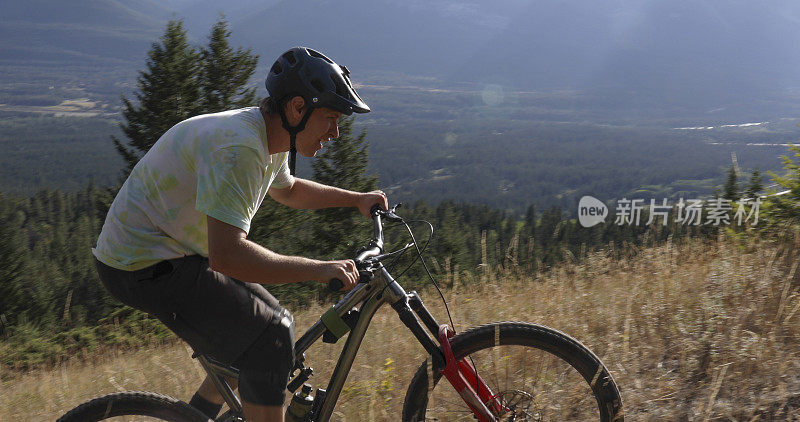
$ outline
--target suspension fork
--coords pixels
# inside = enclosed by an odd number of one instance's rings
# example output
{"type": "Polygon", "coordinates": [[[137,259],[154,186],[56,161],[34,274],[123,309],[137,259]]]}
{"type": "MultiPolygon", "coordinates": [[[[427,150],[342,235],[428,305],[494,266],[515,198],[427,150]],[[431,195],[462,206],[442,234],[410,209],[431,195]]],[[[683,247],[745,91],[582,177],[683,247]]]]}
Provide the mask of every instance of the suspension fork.
{"type": "Polygon", "coordinates": [[[449,340],[455,333],[449,326],[442,324],[439,330],[439,338],[446,361],[446,366],[441,372],[456,390],[468,406],[481,422],[496,421],[495,415],[505,413],[506,409],[498,402],[497,398],[479,375],[476,369],[465,357],[456,362],[449,340]]]}
{"type": "Polygon", "coordinates": [[[438,369],[450,383],[481,422],[495,421],[495,415],[503,413],[503,408],[487,385],[477,373],[476,368],[465,359],[456,361],[452,351],[449,339],[454,335],[454,330],[445,324],[439,325],[424,305],[417,292],[413,291],[392,305],[405,325],[409,328],[433,359],[433,367],[438,369]],[[421,320],[430,333],[439,341],[438,346],[424,331],[417,317],[421,320]]]}

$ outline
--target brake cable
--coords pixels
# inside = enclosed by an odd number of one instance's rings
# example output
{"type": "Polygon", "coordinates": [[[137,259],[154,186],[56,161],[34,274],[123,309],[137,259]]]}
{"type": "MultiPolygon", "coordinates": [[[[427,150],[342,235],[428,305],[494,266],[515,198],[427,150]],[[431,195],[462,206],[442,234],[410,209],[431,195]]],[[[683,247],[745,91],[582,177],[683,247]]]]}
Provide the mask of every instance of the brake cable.
{"type": "MultiPolygon", "coordinates": [[[[417,255],[414,259],[395,279],[396,280],[406,273],[418,260],[421,262],[429,278],[437,290],[442,300],[454,333],[456,332],[455,325],[448,305],[441,289],[431,273],[422,255],[423,251],[427,249],[432,239],[434,232],[434,228],[432,224],[425,220],[413,220],[407,223],[405,220],[398,216],[400,221],[406,228],[412,240],[413,245],[417,251],[417,255]],[[408,223],[414,223],[419,222],[426,223],[430,228],[429,238],[421,250],[416,239],[408,223]]],[[[398,256],[392,264],[400,257],[398,256]]]]}
{"type": "MultiPolygon", "coordinates": [[[[455,325],[447,303],[442,291],[433,277],[422,256],[422,252],[426,249],[432,238],[434,229],[432,224],[430,222],[423,220],[417,220],[427,223],[431,230],[428,240],[421,251],[410,227],[407,222],[401,218],[401,222],[404,224],[412,239],[412,241],[417,251],[417,256],[415,259],[400,275],[401,276],[415,263],[417,259],[420,259],[427,274],[436,288],[442,300],[446,310],[454,335],[457,333],[455,325]]],[[[470,361],[477,374],[477,367],[471,355],[466,356],[470,361]]],[[[477,376],[475,382],[476,380],[475,390],[479,391],[479,382],[477,376]]]]}
{"type": "MultiPolygon", "coordinates": [[[[405,274],[418,260],[420,260],[429,278],[436,288],[441,298],[448,316],[454,335],[456,334],[456,328],[449,307],[441,289],[426,264],[422,254],[428,247],[432,239],[434,231],[433,225],[429,222],[425,220],[412,220],[408,222],[398,216],[399,220],[406,228],[412,240],[413,245],[417,251],[417,255],[414,259],[395,279],[395,281],[405,274]],[[417,241],[408,223],[415,223],[417,222],[426,223],[430,229],[429,237],[422,249],[420,249],[417,241]]],[[[389,265],[393,267],[397,261],[409,247],[408,243],[406,246],[401,249],[385,254],[384,257],[397,254],[397,256],[389,265]]],[[[467,357],[477,372],[477,368],[470,354],[467,357]]],[[[478,379],[476,377],[476,383],[475,390],[479,389],[478,379]]],[[[387,228],[391,228],[398,225],[392,225],[387,228]]]]}
{"type": "MultiPolygon", "coordinates": [[[[414,259],[398,276],[394,277],[395,281],[401,277],[419,260],[422,264],[429,278],[437,290],[441,298],[448,316],[453,332],[457,332],[455,326],[448,304],[440,287],[432,275],[422,255],[422,254],[428,247],[432,239],[434,232],[434,228],[432,224],[425,220],[412,220],[407,222],[401,217],[393,213],[394,220],[404,225],[412,240],[413,245],[417,251],[417,255],[414,259]],[[408,223],[418,223],[417,222],[426,223],[430,229],[429,237],[422,249],[420,249],[419,245],[408,223]]],[[[392,268],[406,250],[410,248],[409,243],[405,247],[382,255],[383,258],[397,254],[394,260],[386,265],[392,268]]],[[[392,228],[401,224],[396,224],[386,228],[392,228]]],[[[383,288],[388,288],[388,285],[383,288]]]]}
{"type": "MultiPolygon", "coordinates": [[[[431,230],[428,238],[425,244],[422,249],[423,254],[425,252],[432,239],[433,233],[433,228],[432,224],[427,221],[423,220],[412,220],[407,223],[427,223],[431,230]]],[[[395,277],[395,280],[401,277],[415,264],[418,257],[417,256],[400,274],[395,277]]],[[[396,265],[397,261],[399,261],[403,254],[401,254],[391,261],[387,266],[390,272],[396,265]]],[[[406,222],[402,222],[388,227],[386,228],[392,228],[403,225],[406,222]]],[[[415,244],[411,243],[406,245],[402,250],[403,253],[411,246],[415,244]]]]}

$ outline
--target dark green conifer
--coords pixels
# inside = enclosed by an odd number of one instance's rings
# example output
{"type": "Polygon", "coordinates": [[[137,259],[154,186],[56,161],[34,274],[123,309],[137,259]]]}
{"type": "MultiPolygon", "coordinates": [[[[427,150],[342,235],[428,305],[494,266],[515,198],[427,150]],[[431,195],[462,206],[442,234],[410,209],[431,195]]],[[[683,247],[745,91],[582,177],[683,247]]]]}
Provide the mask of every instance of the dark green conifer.
{"type": "MultiPolygon", "coordinates": [[[[10,199],[0,195],[0,241],[0,292],[0,311],[6,322],[15,321],[16,314],[23,310],[29,299],[23,289],[26,283],[26,275],[29,271],[29,262],[28,251],[23,236],[23,230],[24,214],[18,211],[10,199]]],[[[0,327],[1,332],[4,327],[0,327]]]]}
{"type": "Polygon", "coordinates": [[[745,196],[753,201],[763,189],[763,176],[760,172],[759,169],[755,169],[751,175],[748,187],[745,196]]]}
{"type": "Polygon", "coordinates": [[[782,157],[784,173],[782,176],[772,172],[769,172],[775,182],[784,190],[788,190],[788,194],[768,197],[767,202],[764,207],[764,216],[770,226],[777,227],[800,226],[800,146],[794,145],[789,148],[794,153],[794,157],[786,156],[782,157]]]}
{"type": "Polygon", "coordinates": [[[126,143],[112,136],[115,147],[128,164],[123,174],[127,176],[138,161],[167,130],[177,123],[199,113],[202,109],[200,88],[197,82],[199,67],[199,56],[195,49],[188,44],[187,35],[182,22],[173,20],[169,22],[160,42],[152,45],[146,63],[147,69],[140,72],[137,82],[138,92],[134,93],[135,103],[123,96],[123,116],[126,122],[119,125],[128,139],[126,143]]]}
{"type": "Polygon", "coordinates": [[[737,176],[735,167],[732,165],[727,173],[727,177],[722,194],[722,198],[734,201],[738,200],[740,196],[739,193],[737,181],[737,176]]]}
{"type": "Polygon", "coordinates": [[[200,48],[201,67],[200,78],[203,100],[203,111],[209,113],[255,105],[255,87],[247,87],[248,82],[253,74],[258,62],[258,56],[251,53],[250,49],[238,48],[234,50],[228,43],[228,38],[231,33],[227,27],[227,22],[223,15],[212,27],[207,48],[200,48]]]}

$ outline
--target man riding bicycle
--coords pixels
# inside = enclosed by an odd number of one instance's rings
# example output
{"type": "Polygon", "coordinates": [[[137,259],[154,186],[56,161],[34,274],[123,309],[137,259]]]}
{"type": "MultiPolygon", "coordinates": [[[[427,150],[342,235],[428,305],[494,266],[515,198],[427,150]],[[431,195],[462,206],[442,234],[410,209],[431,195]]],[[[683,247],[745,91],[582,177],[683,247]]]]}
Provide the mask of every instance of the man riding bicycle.
{"type": "MultiPolygon", "coordinates": [[[[371,111],[352,87],[348,70],[311,48],[295,47],[281,55],[271,67],[265,82],[269,95],[259,106],[194,117],[179,123],[163,134],[133,169],[111,205],[94,252],[100,279],[113,296],[126,304],[154,315],[198,352],[240,368],[239,388],[247,421],[282,421],[287,379],[293,366],[293,318],[262,285],[313,280],[324,283],[335,278],[342,280],[346,290],[355,286],[359,276],[353,260],[323,261],[278,254],[246,239],[252,219],[267,193],[279,203],[295,208],[356,207],[366,217],[374,204],[387,208],[386,195],[380,191],[364,193],[349,191],[294,177],[295,153],[311,158],[329,140],[339,137],[337,121],[342,116],[371,111]]],[[[207,378],[189,403],[213,418],[219,412],[223,399],[207,378]]]]}

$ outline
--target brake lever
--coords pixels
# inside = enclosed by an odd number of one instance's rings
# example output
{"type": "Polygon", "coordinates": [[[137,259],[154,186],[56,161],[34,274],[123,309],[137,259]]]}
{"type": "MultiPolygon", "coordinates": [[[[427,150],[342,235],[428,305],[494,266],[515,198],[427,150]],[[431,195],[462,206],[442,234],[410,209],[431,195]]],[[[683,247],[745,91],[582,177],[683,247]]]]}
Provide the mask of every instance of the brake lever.
{"type": "Polygon", "coordinates": [[[398,203],[387,211],[385,211],[384,215],[388,221],[395,222],[402,222],[403,220],[400,216],[395,213],[395,209],[402,207],[402,203],[398,203]]]}
{"type": "Polygon", "coordinates": [[[375,216],[379,215],[389,221],[394,222],[401,222],[403,221],[401,217],[395,213],[396,209],[401,207],[403,203],[399,203],[387,210],[383,210],[380,205],[376,204],[370,209],[370,215],[375,216]]]}

